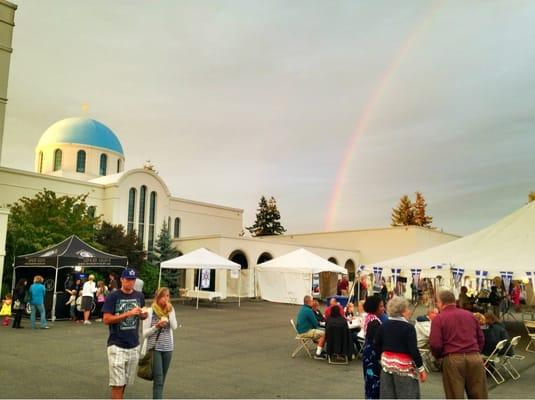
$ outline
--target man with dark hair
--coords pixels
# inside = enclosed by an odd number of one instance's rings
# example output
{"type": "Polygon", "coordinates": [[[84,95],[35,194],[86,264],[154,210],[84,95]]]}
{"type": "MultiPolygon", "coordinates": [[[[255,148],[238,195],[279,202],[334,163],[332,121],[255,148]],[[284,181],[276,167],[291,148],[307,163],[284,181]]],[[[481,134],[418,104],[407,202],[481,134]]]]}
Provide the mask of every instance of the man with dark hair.
{"type": "Polygon", "coordinates": [[[323,347],[325,342],[325,331],[318,329],[319,325],[318,321],[312,309],[313,298],[309,295],[305,295],[303,300],[304,304],[299,311],[296,318],[296,328],[299,336],[305,338],[311,339],[315,342],[317,342],[316,359],[324,359],[327,357],[322,354],[323,347]]]}
{"type": "Polygon", "coordinates": [[[480,353],[483,349],[484,343],[484,336],[478,322],[472,313],[456,307],[454,294],[450,291],[441,291],[438,295],[437,305],[441,313],[432,320],[429,342],[432,354],[438,359],[443,358],[443,382],[446,398],[463,399],[465,390],[468,398],[488,398],[486,376],[482,358],[480,353]]]}

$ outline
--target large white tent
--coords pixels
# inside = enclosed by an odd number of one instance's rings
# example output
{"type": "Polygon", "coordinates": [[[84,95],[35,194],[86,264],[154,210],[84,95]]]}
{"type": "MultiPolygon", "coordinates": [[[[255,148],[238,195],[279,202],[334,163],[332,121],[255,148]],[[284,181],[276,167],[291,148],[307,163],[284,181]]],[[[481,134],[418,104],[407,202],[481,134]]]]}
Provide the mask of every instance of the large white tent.
{"type": "MultiPolygon", "coordinates": [[[[204,248],[200,248],[181,256],[162,262],[160,266],[160,271],[158,285],[160,287],[161,276],[161,272],[163,268],[172,269],[207,269],[240,270],[241,268],[240,264],[233,262],[210,251],[204,248]]],[[[197,291],[197,309],[199,302],[199,291],[197,291]]],[[[237,299],[240,306],[240,294],[237,299]]],[[[196,286],[200,287],[200,283],[196,286]]],[[[240,281],[241,279],[241,273],[240,275],[240,281]]]]}
{"type": "Polygon", "coordinates": [[[347,274],[347,270],[311,252],[301,248],[284,255],[258,265],[257,267],[261,297],[266,300],[276,302],[298,304],[303,304],[304,295],[311,294],[312,286],[312,275],[321,272],[331,272],[347,274]]]}
{"type": "Polygon", "coordinates": [[[522,279],[527,278],[532,280],[535,275],[535,202],[531,202],[490,226],[470,235],[445,244],[405,256],[374,263],[366,267],[371,273],[375,269],[383,268],[383,273],[390,273],[400,269],[408,271],[413,269],[413,274],[421,269],[421,276],[433,277],[438,275],[447,276],[452,272],[454,278],[460,279],[464,272],[479,278],[499,276],[507,280],[513,278],[522,279]]]}

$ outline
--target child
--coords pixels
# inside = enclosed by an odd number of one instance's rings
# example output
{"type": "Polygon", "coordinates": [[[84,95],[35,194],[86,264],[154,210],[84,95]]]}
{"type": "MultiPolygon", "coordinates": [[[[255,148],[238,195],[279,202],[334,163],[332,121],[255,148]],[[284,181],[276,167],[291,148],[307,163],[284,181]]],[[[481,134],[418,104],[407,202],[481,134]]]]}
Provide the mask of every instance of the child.
{"type": "Polygon", "coordinates": [[[0,317],[4,317],[2,324],[4,326],[8,326],[11,315],[11,310],[12,298],[11,294],[6,294],[4,299],[3,302],[2,307],[0,310],[0,317]]]}
{"type": "Polygon", "coordinates": [[[67,292],[71,294],[70,295],[68,302],[65,304],[70,306],[70,315],[72,320],[76,322],[76,306],[77,290],[73,289],[71,290],[67,290],[67,292]]]}

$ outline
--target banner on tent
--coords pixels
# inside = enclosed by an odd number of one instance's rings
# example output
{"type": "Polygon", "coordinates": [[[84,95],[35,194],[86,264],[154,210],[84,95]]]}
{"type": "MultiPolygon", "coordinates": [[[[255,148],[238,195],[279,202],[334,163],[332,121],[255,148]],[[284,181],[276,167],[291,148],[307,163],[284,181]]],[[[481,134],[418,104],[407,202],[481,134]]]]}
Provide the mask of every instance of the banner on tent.
{"type": "Polygon", "coordinates": [[[506,293],[509,293],[510,286],[513,274],[513,272],[509,271],[500,271],[500,274],[503,281],[505,287],[506,293]]]}
{"type": "Polygon", "coordinates": [[[528,279],[528,280],[532,287],[533,288],[535,289],[534,283],[535,277],[535,272],[533,271],[526,271],[526,275],[528,279]]]}
{"type": "Polygon", "coordinates": [[[210,269],[201,269],[201,286],[200,284],[201,289],[209,289],[210,287],[210,269]]]}
{"type": "Polygon", "coordinates": [[[381,267],[373,267],[374,281],[374,285],[379,285],[381,281],[382,272],[383,268],[381,267]]]}
{"type": "Polygon", "coordinates": [[[486,279],[488,275],[488,271],[482,270],[476,270],[476,286],[478,291],[481,290],[482,284],[484,279],[486,279]]]}
{"type": "Polygon", "coordinates": [[[399,278],[401,271],[401,269],[399,268],[392,268],[391,270],[392,274],[393,282],[394,287],[397,287],[398,278],[399,278]]]}
{"type": "Polygon", "coordinates": [[[464,273],[464,268],[454,267],[450,269],[453,275],[454,282],[456,286],[459,286],[460,283],[463,275],[464,273]]]}
{"type": "Polygon", "coordinates": [[[357,269],[357,273],[359,273],[359,274],[363,272],[365,268],[365,265],[359,265],[359,267],[357,269]]]}
{"type": "Polygon", "coordinates": [[[412,278],[414,283],[416,286],[417,287],[419,286],[419,282],[420,276],[422,270],[419,268],[412,268],[411,271],[412,278]]]}

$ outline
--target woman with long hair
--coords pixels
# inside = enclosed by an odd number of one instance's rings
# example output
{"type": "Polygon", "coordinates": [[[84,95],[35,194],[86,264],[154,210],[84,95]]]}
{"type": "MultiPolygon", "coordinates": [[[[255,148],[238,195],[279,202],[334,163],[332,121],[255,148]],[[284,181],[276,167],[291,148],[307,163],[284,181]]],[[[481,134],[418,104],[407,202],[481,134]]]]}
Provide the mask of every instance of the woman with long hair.
{"type": "Polygon", "coordinates": [[[148,316],[143,322],[143,335],[144,341],[142,349],[142,354],[151,349],[154,349],[153,360],[153,399],[159,399],[163,398],[163,387],[172,357],[174,347],[173,330],[177,328],[177,323],[175,311],[170,301],[170,293],[167,287],[162,287],[157,290],[151,307],[148,311],[148,316]]]}
{"type": "Polygon", "coordinates": [[[24,327],[21,326],[21,321],[23,313],[26,308],[25,300],[27,291],[27,281],[24,277],[18,280],[18,281],[13,291],[12,297],[13,299],[13,304],[14,318],[13,322],[12,327],[16,329],[20,329],[24,327]]]}
{"type": "Polygon", "coordinates": [[[364,309],[367,313],[363,324],[363,328],[365,339],[362,358],[363,364],[363,369],[365,385],[365,399],[378,399],[380,391],[380,374],[381,368],[379,355],[376,351],[374,342],[376,334],[381,324],[380,316],[385,312],[384,304],[381,298],[377,294],[366,298],[364,305],[364,309]]]}

